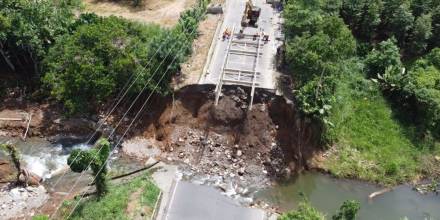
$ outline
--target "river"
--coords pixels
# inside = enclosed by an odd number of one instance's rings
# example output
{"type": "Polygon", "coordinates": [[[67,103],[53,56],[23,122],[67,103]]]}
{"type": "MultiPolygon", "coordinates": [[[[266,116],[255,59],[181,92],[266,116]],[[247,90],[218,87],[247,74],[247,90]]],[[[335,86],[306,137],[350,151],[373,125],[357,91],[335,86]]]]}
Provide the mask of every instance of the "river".
{"type": "MultiPolygon", "coordinates": [[[[301,193],[319,210],[331,216],[345,200],[351,199],[358,200],[361,204],[359,215],[359,220],[376,219],[395,219],[428,220],[440,220],[440,196],[434,194],[422,195],[415,191],[410,186],[404,185],[397,186],[391,191],[378,196],[372,200],[368,201],[368,195],[382,189],[375,185],[357,181],[332,178],[328,175],[312,172],[307,172],[276,186],[257,191],[254,195],[256,200],[261,200],[284,211],[295,209],[302,198],[301,193]]],[[[16,138],[12,140],[20,152],[22,159],[28,169],[44,178],[44,185],[52,191],[68,191],[72,184],[72,180],[78,177],[78,173],[67,172],[66,176],[54,187],[66,167],[67,158],[72,149],[90,149],[90,145],[83,144],[84,140],[78,139],[63,139],[53,143],[41,138],[30,138],[26,143],[16,138]]],[[[136,169],[144,164],[120,157],[114,155],[110,161],[110,173],[114,175],[136,169]]],[[[78,187],[84,186],[91,181],[91,175],[84,175],[84,178],[80,181],[78,187]]],[[[0,157],[6,157],[1,152],[0,157]]],[[[7,139],[0,139],[0,143],[7,139]]]]}
{"type": "MultiPolygon", "coordinates": [[[[55,141],[49,142],[48,140],[41,138],[28,138],[26,142],[25,142],[18,138],[8,138],[8,139],[0,137],[0,143],[7,141],[11,142],[18,149],[22,162],[27,169],[32,172],[43,178],[43,185],[51,191],[57,191],[68,192],[75,181],[80,177],[79,173],[68,172],[67,159],[70,153],[74,149],[89,149],[93,146],[85,144],[86,140],[85,138],[60,138],[55,141]]],[[[109,161],[109,171],[110,175],[115,175],[134,170],[143,166],[142,163],[122,157],[118,157],[118,154],[113,154],[109,161]]],[[[92,179],[92,175],[83,175],[76,185],[78,189],[87,185],[92,179]]],[[[7,156],[2,152],[0,152],[0,158],[4,158],[7,156]]]]}
{"type": "Polygon", "coordinates": [[[368,196],[374,192],[383,189],[375,185],[357,181],[332,178],[331,176],[313,172],[309,172],[300,175],[286,182],[274,187],[256,192],[256,198],[278,207],[283,211],[295,209],[300,201],[302,201],[302,194],[320,211],[326,213],[329,218],[333,214],[345,200],[358,200],[361,204],[361,208],[359,212],[359,220],[377,220],[381,219],[386,220],[397,220],[406,218],[412,220],[440,220],[440,196],[433,193],[427,195],[423,195],[413,190],[411,186],[403,185],[397,186],[391,191],[378,196],[369,202],[368,196]]]}

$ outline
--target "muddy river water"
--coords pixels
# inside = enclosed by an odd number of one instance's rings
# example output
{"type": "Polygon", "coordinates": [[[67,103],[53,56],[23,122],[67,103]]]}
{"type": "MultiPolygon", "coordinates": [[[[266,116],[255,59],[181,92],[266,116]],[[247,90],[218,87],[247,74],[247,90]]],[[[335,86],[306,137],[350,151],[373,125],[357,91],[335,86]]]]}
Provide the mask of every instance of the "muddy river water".
{"type": "Polygon", "coordinates": [[[423,195],[413,190],[411,186],[403,185],[397,186],[392,190],[369,200],[368,197],[371,193],[384,189],[374,185],[358,181],[339,179],[333,178],[327,175],[313,172],[310,172],[300,175],[286,182],[272,188],[258,192],[256,197],[272,205],[279,206],[283,212],[296,208],[299,202],[303,200],[302,194],[319,210],[327,214],[328,218],[335,213],[344,200],[358,200],[361,204],[359,215],[360,220],[374,219],[393,220],[405,219],[418,220],[436,220],[440,219],[440,195],[431,194],[423,195]]]}
{"type": "MultiPolygon", "coordinates": [[[[254,195],[256,200],[262,200],[271,205],[279,207],[282,212],[296,208],[299,202],[303,200],[302,194],[319,210],[331,216],[345,200],[354,199],[361,202],[361,209],[359,213],[359,219],[363,220],[370,219],[415,219],[440,220],[440,195],[431,194],[422,195],[415,191],[409,186],[405,185],[397,186],[392,190],[369,200],[367,196],[383,188],[363,182],[333,178],[327,175],[313,172],[309,172],[300,175],[276,186],[266,189],[257,191],[254,195]]],[[[67,158],[71,150],[76,148],[87,149],[91,147],[78,141],[66,140],[51,143],[43,139],[33,138],[24,143],[18,139],[13,141],[18,148],[27,167],[33,172],[45,178],[45,185],[53,191],[66,191],[73,181],[79,174],[68,172],[55,188],[51,188],[58,181],[59,175],[66,167],[67,158]]],[[[119,173],[133,170],[143,165],[130,160],[118,159],[114,158],[110,161],[112,173],[119,173]]],[[[90,181],[87,177],[81,181],[79,185],[86,185],[90,181]]],[[[1,158],[6,156],[0,153],[1,158]]],[[[0,139],[0,143],[6,139],[0,139]]]]}

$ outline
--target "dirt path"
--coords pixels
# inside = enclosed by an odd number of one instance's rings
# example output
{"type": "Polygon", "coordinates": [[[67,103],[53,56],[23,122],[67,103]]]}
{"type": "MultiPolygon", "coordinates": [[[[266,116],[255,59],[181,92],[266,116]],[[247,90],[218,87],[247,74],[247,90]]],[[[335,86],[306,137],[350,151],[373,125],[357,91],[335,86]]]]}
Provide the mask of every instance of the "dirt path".
{"type": "Polygon", "coordinates": [[[181,88],[187,85],[197,84],[201,75],[207,59],[209,50],[215,33],[216,32],[217,24],[221,21],[222,17],[221,15],[208,15],[206,19],[200,23],[199,30],[200,36],[194,41],[193,48],[193,54],[190,58],[186,63],[182,64],[182,74],[176,81],[175,89],[181,88]]]}
{"type": "MultiPolygon", "coordinates": [[[[200,36],[194,41],[193,46],[193,54],[189,60],[182,65],[182,75],[178,78],[175,79],[175,89],[181,88],[187,85],[197,84],[203,72],[202,72],[208,58],[209,54],[208,55],[213,39],[217,36],[214,36],[218,25],[223,19],[223,14],[216,15],[208,14],[205,20],[200,23],[198,31],[200,36]]],[[[211,2],[214,4],[224,4],[225,0],[216,0],[211,2]]]]}
{"type": "Polygon", "coordinates": [[[131,20],[146,23],[155,23],[165,27],[171,27],[179,20],[180,13],[194,5],[197,0],[145,0],[141,6],[133,7],[132,1],[127,0],[115,2],[111,1],[83,0],[86,12],[93,12],[102,16],[112,16],[110,15],[119,16],[131,20]]]}

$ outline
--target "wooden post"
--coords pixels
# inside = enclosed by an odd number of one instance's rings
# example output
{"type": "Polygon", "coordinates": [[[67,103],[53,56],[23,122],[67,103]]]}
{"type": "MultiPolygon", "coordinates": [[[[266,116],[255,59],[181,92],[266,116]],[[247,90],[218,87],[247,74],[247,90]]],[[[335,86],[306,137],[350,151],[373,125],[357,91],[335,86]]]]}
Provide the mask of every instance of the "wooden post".
{"type": "Polygon", "coordinates": [[[30,124],[32,117],[32,113],[29,113],[28,116],[28,121],[26,130],[23,136],[23,141],[26,141],[27,134],[29,130],[30,124]]]}
{"type": "Polygon", "coordinates": [[[215,105],[217,106],[218,104],[222,89],[223,83],[223,78],[226,66],[227,66],[229,54],[234,35],[235,28],[235,24],[234,23],[231,34],[231,40],[230,38],[227,46],[226,55],[225,55],[222,67],[220,76],[219,81],[217,85],[215,90],[216,94],[215,99],[215,105]]]}

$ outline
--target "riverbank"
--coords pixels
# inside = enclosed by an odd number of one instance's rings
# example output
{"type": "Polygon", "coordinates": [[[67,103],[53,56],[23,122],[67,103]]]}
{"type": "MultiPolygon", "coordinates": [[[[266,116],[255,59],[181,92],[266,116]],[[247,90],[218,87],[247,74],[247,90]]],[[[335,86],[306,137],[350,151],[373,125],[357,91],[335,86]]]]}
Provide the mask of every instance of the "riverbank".
{"type": "MultiPolygon", "coordinates": [[[[190,86],[177,91],[173,97],[153,98],[149,109],[143,112],[126,137],[117,157],[129,161],[125,166],[130,163],[143,163],[156,159],[178,164],[183,178],[220,189],[223,193],[248,205],[261,205],[248,200],[255,190],[276,185],[281,180],[293,177],[305,170],[319,170],[326,173],[322,162],[328,162],[331,151],[323,149],[319,142],[320,129],[311,121],[303,118],[295,111],[295,107],[283,98],[264,91],[257,91],[253,110],[246,111],[247,95],[246,90],[227,88],[219,104],[219,108],[215,108],[213,104],[212,86],[190,86]]],[[[49,163],[41,163],[42,158],[46,161],[56,161],[57,156],[64,161],[72,148],[89,146],[69,144],[57,145],[42,151],[41,144],[32,141],[27,143],[22,142],[19,146],[26,158],[36,162],[34,167],[53,167],[43,171],[42,175],[50,179],[49,183],[56,181],[57,176],[52,173],[66,165],[54,166],[49,163]]],[[[82,136],[88,138],[100,117],[88,121],[94,125],[89,128],[89,134],[77,133],[75,129],[64,128],[44,130],[44,123],[55,123],[50,120],[35,126],[31,130],[41,129],[43,135],[60,134],[58,140],[62,140],[63,135],[82,136]]],[[[49,187],[51,194],[51,204],[43,209],[49,213],[67,196],[61,193],[68,189],[59,189],[55,191],[49,187]]],[[[110,126],[119,120],[124,111],[118,111],[113,114],[106,123],[110,126]]],[[[117,130],[117,134],[122,134],[133,116],[129,115],[117,130]]],[[[52,114],[52,119],[63,115],[59,112],[52,114]]],[[[75,179],[74,174],[67,174],[66,179],[75,179]]],[[[80,184],[86,184],[91,181],[86,178],[80,184]]],[[[118,171],[121,167],[109,171],[113,173],[118,171]]],[[[47,139],[56,140],[47,135],[47,139]]]]}
{"type": "Polygon", "coordinates": [[[151,180],[150,175],[143,174],[133,178],[120,181],[117,183],[110,183],[109,193],[99,199],[95,198],[94,195],[80,200],[76,199],[64,202],[62,206],[55,217],[55,219],[64,219],[68,216],[72,219],[153,219],[154,212],[156,203],[159,198],[160,190],[151,180]]]}
{"type": "MultiPolygon", "coordinates": [[[[405,182],[415,183],[437,172],[435,166],[428,166],[428,161],[435,162],[435,155],[431,156],[433,161],[426,159],[423,167],[406,172],[412,163],[407,163],[393,174],[395,160],[388,161],[391,165],[379,162],[386,159],[376,146],[367,144],[386,137],[378,137],[367,139],[352,130],[342,129],[351,126],[361,126],[360,122],[348,122],[352,116],[345,114],[344,121],[338,122],[337,133],[342,134],[338,143],[327,150],[320,143],[321,128],[310,120],[302,118],[296,111],[294,106],[283,98],[263,91],[257,91],[256,106],[251,112],[246,110],[247,92],[242,89],[227,89],[217,108],[213,106],[212,86],[188,86],[177,91],[173,97],[154,97],[148,108],[125,136],[126,140],[122,145],[122,150],[128,157],[142,161],[150,157],[182,162],[194,174],[203,174],[231,178],[246,185],[265,184],[285,178],[305,169],[313,169],[329,172],[335,176],[365,180],[386,185],[393,185],[405,182]],[[350,144],[349,140],[360,140],[355,143],[366,143],[368,149],[377,149],[378,151],[364,159],[360,150],[351,150],[341,146],[350,144]],[[426,172],[425,167],[431,168],[431,172],[426,172]],[[372,164],[373,169],[368,169],[368,164],[372,164]],[[377,155],[379,159],[371,158],[377,155]],[[375,169],[374,167],[389,169],[375,169]],[[362,162],[358,165],[355,161],[362,162]]],[[[34,116],[30,124],[29,137],[74,136],[87,139],[98,126],[98,122],[104,118],[104,113],[86,117],[68,118],[64,116],[61,107],[45,103],[36,103],[7,99],[0,105],[0,112],[13,112],[17,115],[24,112],[32,112],[34,116]]],[[[399,129],[390,121],[379,121],[363,120],[365,127],[369,129],[369,134],[387,134],[388,138],[382,143],[389,152],[383,155],[393,156],[397,159],[408,152],[399,141],[389,141],[400,135],[394,133],[399,129]],[[389,151],[388,144],[399,153],[389,151]],[[372,129],[373,125],[382,127],[382,129],[372,129]],[[365,122],[371,123],[366,127],[365,122]],[[394,131],[392,136],[389,131],[394,131]]],[[[21,136],[25,130],[26,122],[0,123],[0,133],[9,136],[21,136]]],[[[106,122],[106,128],[97,133],[106,133],[111,126],[116,124],[125,112],[121,110],[113,113],[106,122]]],[[[121,135],[129,124],[133,116],[129,113],[115,132],[121,135]]],[[[376,113],[384,115],[380,111],[371,113],[370,108],[361,108],[353,120],[376,113]]],[[[401,160],[396,166],[400,166],[406,160],[401,160]]],[[[374,96],[362,102],[374,100],[374,96]]]]}

